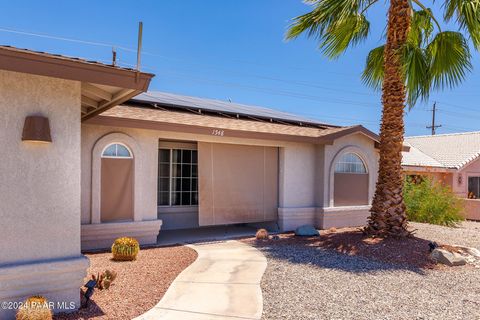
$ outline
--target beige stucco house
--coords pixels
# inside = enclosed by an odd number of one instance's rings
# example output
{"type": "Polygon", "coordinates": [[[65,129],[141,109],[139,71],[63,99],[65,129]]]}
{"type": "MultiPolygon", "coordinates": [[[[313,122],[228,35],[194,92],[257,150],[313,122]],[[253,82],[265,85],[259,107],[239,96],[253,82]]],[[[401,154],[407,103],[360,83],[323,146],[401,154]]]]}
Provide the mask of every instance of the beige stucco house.
{"type": "Polygon", "coordinates": [[[366,221],[376,179],[377,165],[376,135],[360,126],[342,127],[325,124],[269,109],[215,100],[197,98],[149,91],[82,123],[82,248],[87,249],[109,246],[115,237],[126,234],[138,237],[144,244],[155,243],[159,228],[166,230],[245,223],[275,223],[282,231],[292,230],[303,224],[311,224],[321,228],[360,225],[366,221]],[[124,152],[114,157],[109,151],[115,148],[124,152]]]}
{"type": "Polygon", "coordinates": [[[409,147],[409,151],[403,152],[403,157],[402,164],[406,175],[417,175],[428,176],[448,186],[461,198],[465,199],[465,209],[464,214],[467,219],[480,220],[480,132],[468,132],[464,133],[442,134],[431,136],[418,136],[405,138],[405,144],[409,147]]]}
{"type": "MultiPolygon", "coordinates": [[[[153,75],[89,61],[0,46],[0,104],[2,119],[0,146],[2,151],[0,194],[1,233],[0,252],[0,301],[20,301],[33,294],[43,294],[51,301],[79,304],[79,292],[89,261],[81,255],[81,250],[109,247],[117,236],[134,236],[143,244],[155,244],[160,231],[218,225],[270,223],[282,230],[292,230],[303,224],[312,224],[320,228],[363,225],[366,220],[377,176],[378,136],[361,126],[339,127],[268,109],[221,101],[189,97],[157,92],[145,92],[153,75]]],[[[13,310],[0,310],[0,318],[12,316],[13,310]]],[[[56,310],[71,310],[68,305],[58,304],[56,310]]]]}

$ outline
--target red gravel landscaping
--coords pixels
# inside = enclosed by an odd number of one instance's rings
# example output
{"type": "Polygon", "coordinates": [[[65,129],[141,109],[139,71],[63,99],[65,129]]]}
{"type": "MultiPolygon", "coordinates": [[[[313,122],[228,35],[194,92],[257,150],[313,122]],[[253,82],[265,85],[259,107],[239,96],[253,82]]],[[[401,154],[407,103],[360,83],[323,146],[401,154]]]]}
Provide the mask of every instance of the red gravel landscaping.
{"type": "Polygon", "coordinates": [[[340,253],[355,256],[360,256],[371,259],[389,263],[405,265],[416,268],[426,269],[441,268],[441,266],[437,265],[430,259],[429,254],[428,240],[416,237],[402,239],[388,238],[384,239],[380,238],[371,238],[367,237],[357,228],[343,228],[332,230],[322,230],[319,237],[298,237],[291,233],[280,234],[278,240],[256,240],[253,238],[243,240],[257,246],[270,246],[278,244],[297,246],[318,247],[334,250],[340,253]]]}
{"type": "Polygon", "coordinates": [[[111,260],[112,253],[104,253],[86,254],[91,263],[85,283],[89,280],[92,274],[102,273],[106,268],[117,272],[117,277],[108,290],[96,290],[88,308],[81,309],[75,313],[55,315],[54,319],[59,320],[113,319],[117,320],[126,319],[131,319],[140,315],[152,308],[158,303],[178,274],[195,261],[197,254],[194,250],[185,246],[166,247],[142,249],[139,253],[136,261],[126,261],[118,262],[111,260]]]}

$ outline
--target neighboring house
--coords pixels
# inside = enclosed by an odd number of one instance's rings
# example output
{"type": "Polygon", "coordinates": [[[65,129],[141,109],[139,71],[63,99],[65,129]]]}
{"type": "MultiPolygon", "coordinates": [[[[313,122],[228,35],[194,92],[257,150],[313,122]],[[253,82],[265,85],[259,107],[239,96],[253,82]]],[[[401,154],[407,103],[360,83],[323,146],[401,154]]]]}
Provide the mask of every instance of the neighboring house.
{"type": "MultiPolygon", "coordinates": [[[[340,127],[269,109],[221,101],[154,92],[145,93],[153,75],[90,61],[8,47],[0,47],[0,105],[2,116],[0,147],[2,151],[0,194],[1,233],[0,252],[0,301],[21,301],[31,294],[44,294],[50,301],[67,303],[55,310],[69,310],[69,303],[79,306],[79,292],[89,261],[81,255],[81,249],[109,247],[115,237],[127,235],[137,237],[143,245],[155,243],[159,231],[241,223],[274,223],[282,230],[291,230],[303,224],[313,224],[320,228],[363,225],[366,221],[377,177],[378,137],[362,126],[340,127]]],[[[15,310],[1,309],[0,319],[11,317],[15,310]]]]}
{"type": "Polygon", "coordinates": [[[418,136],[405,138],[405,145],[410,147],[410,152],[403,152],[403,158],[402,163],[404,170],[407,175],[416,175],[429,176],[435,180],[451,187],[454,193],[461,198],[465,198],[465,218],[471,219],[480,220],[480,199],[480,179],[480,132],[469,132],[465,133],[443,134],[431,136],[418,136]]]}

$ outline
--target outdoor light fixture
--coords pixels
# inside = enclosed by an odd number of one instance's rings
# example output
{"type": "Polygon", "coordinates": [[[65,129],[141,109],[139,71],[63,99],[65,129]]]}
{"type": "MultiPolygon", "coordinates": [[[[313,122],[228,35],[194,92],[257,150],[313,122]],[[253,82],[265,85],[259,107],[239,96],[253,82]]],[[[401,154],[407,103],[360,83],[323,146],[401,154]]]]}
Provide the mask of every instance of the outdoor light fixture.
{"type": "Polygon", "coordinates": [[[45,142],[52,142],[50,131],[49,120],[48,118],[41,116],[27,116],[25,119],[22,137],[22,141],[45,142]]]}
{"type": "Polygon", "coordinates": [[[463,181],[463,178],[461,174],[459,174],[457,178],[458,184],[461,185],[463,181]]]}

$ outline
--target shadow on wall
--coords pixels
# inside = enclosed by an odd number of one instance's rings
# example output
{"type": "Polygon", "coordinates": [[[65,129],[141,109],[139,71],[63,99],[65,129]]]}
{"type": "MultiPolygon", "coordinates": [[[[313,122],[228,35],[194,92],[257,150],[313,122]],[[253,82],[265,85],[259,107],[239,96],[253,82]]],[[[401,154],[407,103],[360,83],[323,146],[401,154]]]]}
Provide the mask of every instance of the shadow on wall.
{"type": "Polygon", "coordinates": [[[252,241],[251,244],[262,250],[267,256],[276,259],[282,259],[295,264],[309,264],[320,268],[335,269],[355,273],[374,273],[379,271],[400,270],[407,270],[424,276],[426,269],[431,269],[436,265],[429,259],[428,240],[415,237],[400,240],[394,239],[366,238],[361,231],[354,230],[345,232],[322,232],[320,237],[306,238],[296,237],[292,234],[281,235],[280,239],[261,242],[252,241]]]}

